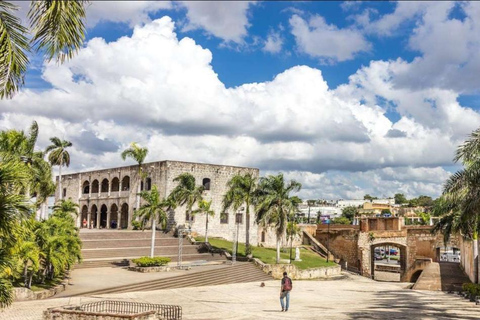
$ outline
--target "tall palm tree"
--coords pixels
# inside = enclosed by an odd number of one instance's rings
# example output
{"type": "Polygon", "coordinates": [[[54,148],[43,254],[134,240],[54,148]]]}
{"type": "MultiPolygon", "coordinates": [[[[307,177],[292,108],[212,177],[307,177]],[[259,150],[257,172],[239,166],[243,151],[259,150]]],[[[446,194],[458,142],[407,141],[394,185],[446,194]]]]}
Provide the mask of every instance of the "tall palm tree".
{"type": "Polygon", "coordinates": [[[139,146],[136,142],[132,142],[129,148],[125,149],[121,154],[121,158],[125,161],[128,157],[134,160],[138,163],[138,173],[137,171],[138,176],[136,180],[137,186],[136,208],[139,208],[140,204],[140,197],[141,181],[144,177],[142,170],[142,166],[148,153],[148,148],[139,146]]]}
{"type": "Polygon", "coordinates": [[[442,232],[445,238],[448,234],[455,232],[460,232],[465,238],[469,238],[473,240],[474,262],[474,272],[478,278],[478,233],[480,225],[480,128],[471,133],[469,138],[463,144],[458,147],[454,160],[456,162],[462,162],[464,168],[453,174],[445,183],[440,201],[436,204],[435,211],[436,214],[443,214],[441,218],[435,227],[435,230],[442,232]]]}
{"type": "Polygon", "coordinates": [[[223,212],[227,211],[231,207],[235,213],[244,204],[246,208],[246,239],[245,243],[247,253],[250,249],[250,208],[254,203],[257,190],[257,179],[250,173],[243,175],[237,175],[231,178],[231,179],[227,184],[228,189],[222,200],[223,208],[223,212]]]}
{"type": "Polygon", "coordinates": [[[293,240],[296,236],[301,234],[301,230],[300,228],[295,221],[293,215],[292,217],[291,215],[290,220],[287,224],[286,231],[287,240],[291,241],[290,242],[290,263],[292,259],[292,254],[293,240]]]}
{"type": "Polygon", "coordinates": [[[60,201],[63,197],[62,180],[62,175],[61,171],[64,164],[67,168],[70,164],[70,155],[66,149],[72,146],[71,142],[66,140],[62,140],[58,137],[54,137],[49,140],[53,143],[47,147],[45,153],[47,153],[49,162],[53,165],[59,165],[59,197],[60,201]]]}
{"type": "Polygon", "coordinates": [[[140,196],[146,202],[136,212],[134,215],[146,220],[151,220],[152,233],[151,244],[151,251],[150,256],[154,258],[155,238],[155,233],[157,224],[161,224],[163,229],[165,229],[168,218],[168,211],[175,208],[175,203],[172,198],[162,199],[160,196],[157,186],[154,184],[151,191],[144,191],[140,192],[140,196]]]}
{"type": "Polygon", "coordinates": [[[271,175],[260,179],[258,190],[258,198],[256,206],[256,220],[258,224],[267,227],[273,226],[275,229],[277,241],[276,263],[280,263],[280,248],[281,240],[285,233],[287,224],[288,217],[295,214],[298,207],[298,198],[290,196],[290,192],[298,192],[301,188],[301,184],[293,180],[287,182],[285,181],[282,173],[275,176],[271,175]]]}
{"type": "Polygon", "coordinates": [[[307,200],[308,212],[308,222],[306,223],[310,224],[310,211],[311,207],[315,206],[315,205],[317,201],[315,200],[307,200]]]}
{"type": "Polygon", "coordinates": [[[74,216],[78,216],[78,211],[79,205],[71,200],[70,199],[64,200],[66,199],[63,199],[59,201],[53,206],[53,216],[68,220],[74,224],[75,222],[74,216]]]}
{"type": "Polygon", "coordinates": [[[212,201],[201,200],[198,205],[198,209],[194,210],[191,214],[198,214],[196,213],[204,214],[206,215],[206,219],[205,236],[205,242],[208,242],[208,224],[209,216],[213,217],[215,216],[215,212],[211,207],[212,201]]]}
{"type": "Polygon", "coordinates": [[[70,58],[81,48],[85,37],[85,6],[88,1],[41,0],[43,1],[32,1],[28,15],[30,25],[30,29],[22,25],[20,19],[14,15],[19,8],[10,2],[0,1],[0,98],[11,98],[23,84],[29,61],[28,54],[32,49],[43,52],[48,61],[55,58],[58,63],[70,58]],[[29,41],[28,32],[32,35],[29,41]]]}
{"type": "Polygon", "coordinates": [[[202,194],[204,190],[204,186],[196,186],[196,180],[194,176],[189,173],[183,173],[173,179],[174,182],[178,182],[177,186],[170,193],[169,197],[173,199],[178,206],[186,205],[186,213],[189,219],[190,227],[192,223],[192,209],[195,203],[203,200],[202,194]]]}

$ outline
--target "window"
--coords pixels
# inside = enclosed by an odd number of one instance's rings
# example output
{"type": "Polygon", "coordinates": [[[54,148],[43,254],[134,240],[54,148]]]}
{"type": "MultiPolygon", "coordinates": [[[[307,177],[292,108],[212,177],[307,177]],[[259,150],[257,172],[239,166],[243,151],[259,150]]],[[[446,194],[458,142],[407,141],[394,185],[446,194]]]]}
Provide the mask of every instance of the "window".
{"type": "Polygon", "coordinates": [[[239,213],[237,213],[236,216],[236,223],[241,224],[243,223],[243,214],[239,213]]]}
{"type": "Polygon", "coordinates": [[[210,183],[212,181],[208,178],[204,178],[202,182],[202,184],[204,188],[204,190],[210,190],[210,183]]]}
{"type": "Polygon", "coordinates": [[[151,190],[152,182],[151,178],[150,177],[146,179],[146,190],[151,190]]]}
{"type": "Polygon", "coordinates": [[[125,176],[122,180],[122,191],[129,191],[130,187],[130,180],[129,176],[125,176]]]}
{"type": "Polygon", "coordinates": [[[223,224],[228,224],[228,219],[229,217],[228,212],[225,212],[221,214],[220,217],[220,223],[223,224]]]}
{"type": "Polygon", "coordinates": [[[262,231],[261,236],[261,242],[265,242],[265,231],[262,231]]]}
{"type": "Polygon", "coordinates": [[[62,198],[65,198],[66,196],[67,189],[65,188],[63,188],[63,194],[62,198]]]}
{"type": "Polygon", "coordinates": [[[140,190],[143,191],[144,189],[144,183],[142,179],[140,186],[140,190]]]}
{"type": "Polygon", "coordinates": [[[109,187],[109,183],[108,179],[104,178],[101,184],[101,190],[102,194],[104,192],[108,192],[109,187]]]}
{"type": "Polygon", "coordinates": [[[90,186],[88,181],[85,181],[83,184],[83,194],[89,194],[90,190],[90,186]]]}
{"type": "Polygon", "coordinates": [[[187,212],[185,217],[186,221],[187,222],[191,222],[189,221],[193,222],[195,221],[195,217],[194,215],[190,216],[187,212]]]}

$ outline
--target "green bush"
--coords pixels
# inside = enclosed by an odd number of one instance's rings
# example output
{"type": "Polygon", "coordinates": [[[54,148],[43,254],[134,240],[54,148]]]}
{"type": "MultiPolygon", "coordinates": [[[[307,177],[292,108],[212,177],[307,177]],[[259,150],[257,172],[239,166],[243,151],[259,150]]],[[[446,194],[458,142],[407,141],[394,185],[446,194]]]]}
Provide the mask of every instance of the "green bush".
{"type": "Polygon", "coordinates": [[[133,230],[140,230],[142,226],[141,222],[134,220],[131,222],[133,230]]]}
{"type": "Polygon", "coordinates": [[[473,297],[480,296],[480,284],[468,283],[464,283],[462,286],[462,290],[468,293],[473,297]]]}
{"type": "Polygon", "coordinates": [[[132,260],[136,265],[138,267],[146,267],[161,266],[165,265],[171,261],[171,259],[167,257],[152,257],[154,258],[148,257],[143,257],[136,259],[132,259],[132,260]]]}

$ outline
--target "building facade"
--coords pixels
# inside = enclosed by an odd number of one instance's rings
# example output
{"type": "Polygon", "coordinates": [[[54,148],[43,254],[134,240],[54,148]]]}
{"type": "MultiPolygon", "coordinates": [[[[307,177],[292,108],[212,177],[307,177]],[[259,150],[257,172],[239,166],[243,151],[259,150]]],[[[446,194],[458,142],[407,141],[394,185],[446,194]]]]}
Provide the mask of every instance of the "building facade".
{"type": "MultiPolygon", "coordinates": [[[[239,212],[228,211],[222,214],[222,199],[227,190],[227,183],[235,175],[249,173],[258,178],[259,170],[254,168],[172,161],[161,161],[142,164],[143,177],[140,176],[138,165],[128,166],[62,175],[62,190],[56,190],[55,199],[59,199],[59,192],[63,192],[63,199],[70,199],[79,204],[79,212],[77,222],[78,227],[114,229],[131,229],[134,211],[142,205],[142,201],[136,194],[141,190],[150,190],[153,185],[157,186],[161,197],[167,197],[177,185],[174,179],[182,173],[190,173],[195,177],[197,185],[203,185],[205,189],[203,196],[205,200],[212,201],[211,207],[215,212],[215,217],[209,217],[208,235],[214,237],[221,237],[231,241],[238,229],[238,241],[245,242],[245,207],[239,212]],[[241,219],[236,223],[236,215],[241,213],[241,219]]],[[[186,225],[186,218],[185,205],[170,211],[168,218],[168,228],[186,225]]],[[[191,228],[194,233],[204,234],[206,217],[200,214],[195,216],[191,228]]],[[[250,224],[250,243],[258,244],[259,230],[254,222],[253,209],[250,224]]]]}

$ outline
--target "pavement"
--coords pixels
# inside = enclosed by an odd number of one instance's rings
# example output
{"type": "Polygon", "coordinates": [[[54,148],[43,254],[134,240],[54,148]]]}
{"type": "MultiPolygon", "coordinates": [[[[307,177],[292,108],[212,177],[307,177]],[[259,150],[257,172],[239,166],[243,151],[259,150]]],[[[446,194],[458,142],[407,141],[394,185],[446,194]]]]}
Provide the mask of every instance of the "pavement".
{"type": "Polygon", "coordinates": [[[469,319],[480,319],[480,307],[458,296],[436,291],[420,291],[405,289],[408,284],[379,282],[347,273],[341,280],[320,280],[294,281],[289,311],[282,314],[279,302],[279,280],[267,281],[262,288],[258,282],[194,288],[183,288],[144,292],[137,292],[87,297],[58,298],[36,301],[16,302],[10,307],[0,312],[0,320],[31,320],[42,319],[42,312],[49,307],[83,303],[105,299],[180,305],[183,309],[183,319],[316,319],[320,317],[324,319],[469,319]]]}
{"type": "MultiPolygon", "coordinates": [[[[201,266],[193,266],[188,270],[174,270],[166,272],[162,272],[144,273],[129,271],[125,268],[111,267],[95,268],[75,269],[71,272],[69,284],[66,290],[56,295],[55,298],[64,297],[81,294],[85,292],[89,292],[108,288],[121,286],[153,280],[178,276],[180,275],[194,273],[206,270],[210,270],[223,267],[225,264],[213,263],[208,263],[201,266]]],[[[183,266],[189,267],[188,263],[183,266]]]]}

